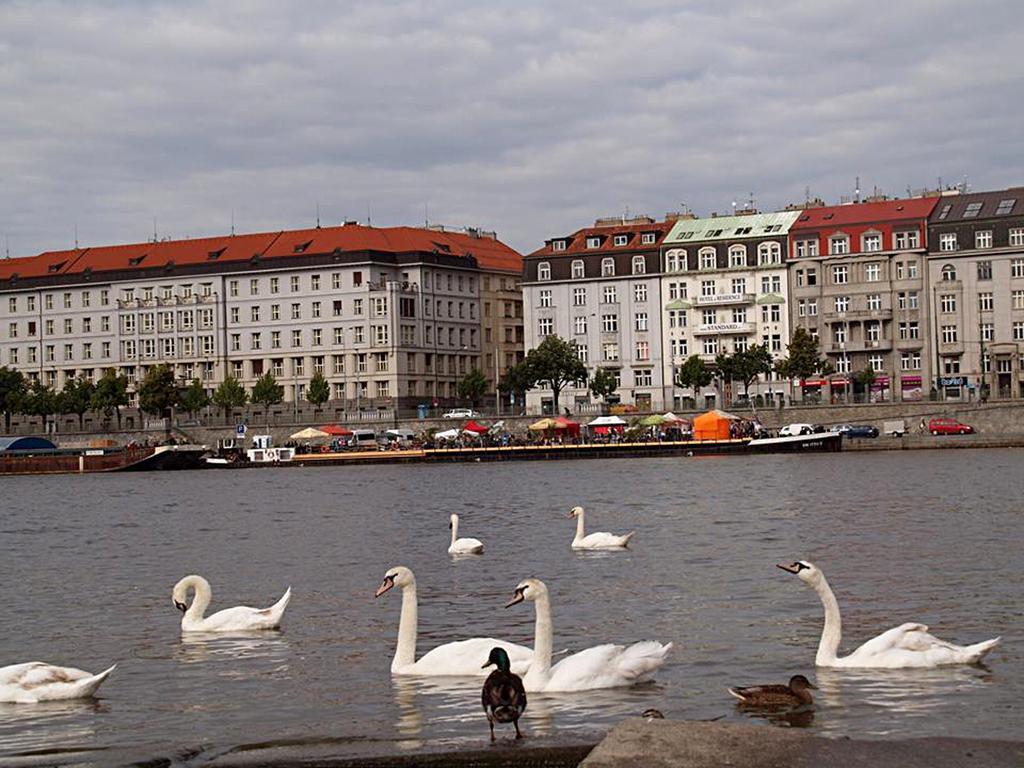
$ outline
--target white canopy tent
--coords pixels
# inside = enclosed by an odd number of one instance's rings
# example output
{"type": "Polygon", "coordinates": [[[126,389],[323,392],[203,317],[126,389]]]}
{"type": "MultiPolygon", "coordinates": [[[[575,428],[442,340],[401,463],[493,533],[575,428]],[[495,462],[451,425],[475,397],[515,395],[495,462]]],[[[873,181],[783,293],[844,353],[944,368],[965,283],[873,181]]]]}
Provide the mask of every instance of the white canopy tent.
{"type": "Polygon", "coordinates": [[[450,440],[458,438],[462,432],[458,429],[450,429],[435,434],[434,438],[438,440],[450,440]]]}
{"type": "Polygon", "coordinates": [[[619,416],[601,416],[587,423],[586,427],[615,426],[623,426],[627,425],[627,422],[619,416]]]}

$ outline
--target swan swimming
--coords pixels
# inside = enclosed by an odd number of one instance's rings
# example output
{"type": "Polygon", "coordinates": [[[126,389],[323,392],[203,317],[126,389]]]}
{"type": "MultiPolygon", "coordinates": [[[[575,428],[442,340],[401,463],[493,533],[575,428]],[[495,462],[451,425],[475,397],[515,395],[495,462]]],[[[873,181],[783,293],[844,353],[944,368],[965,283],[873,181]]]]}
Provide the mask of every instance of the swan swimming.
{"type": "Polygon", "coordinates": [[[664,664],[666,654],[673,647],[671,642],[665,645],[654,641],[643,641],[627,646],[608,644],[592,647],[568,656],[552,667],[551,662],[553,642],[549,595],[546,585],[539,579],[529,578],[520,583],[506,608],[524,601],[534,602],[536,615],[534,658],[523,679],[526,692],[567,692],[627,686],[643,681],[664,664]]]}
{"type": "Polygon", "coordinates": [[[459,516],[453,512],[450,516],[451,542],[447,552],[450,554],[482,554],[484,550],[484,545],[480,540],[473,538],[458,538],[459,516]]]}
{"type": "Polygon", "coordinates": [[[181,579],[173,588],[172,597],[173,605],[184,613],[181,623],[182,632],[225,632],[278,629],[291,596],[290,586],[276,604],[264,609],[258,609],[245,606],[239,606],[218,611],[210,616],[203,616],[211,601],[212,592],[209,582],[203,577],[196,575],[190,575],[181,579]],[[193,590],[194,595],[191,605],[186,605],[189,588],[193,590]]]}
{"type": "Polygon", "coordinates": [[[77,668],[57,666],[40,662],[30,662],[0,667],[0,703],[17,703],[21,704],[84,698],[91,697],[116,667],[116,664],[95,675],[77,668]]]}
{"type": "Polygon", "coordinates": [[[374,597],[379,597],[396,586],[402,588],[402,604],[396,649],[390,671],[395,675],[439,676],[484,676],[486,672],[482,665],[487,661],[493,648],[502,648],[510,658],[512,671],[521,675],[533,659],[533,650],[528,647],[484,637],[452,642],[436,647],[417,660],[416,649],[418,622],[418,608],[415,576],[409,568],[398,566],[387,571],[374,597]]]}
{"type": "Polygon", "coordinates": [[[583,550],[622,549],[627,548],[631,538],[635,535],[635,530],[623,535],[617,535],[607,532],[597,532],[585,535],[584,507],[575,506],[569,513],[569,518],[576,518],[577,522],[576,534],[572,544],[572,549],[583,550]]]}
{"type": "Polygon", "coordinates": [[[796,561],[791,564],[776,564],[779,568],[796,575],[803,581],[813,587],[819,596],[825,609],[825,621],[815,661],[817,666],[845,668],[931,668],[941,666],[977,663],[1001,641],[997,638],[967,646],[957,646],[928,634],[928,626],[916,623],[906,623],[882,633],[844,657],[837,656],[841,638],[841,618],[838,603],[823,573],[812,562],[796,561]]]}

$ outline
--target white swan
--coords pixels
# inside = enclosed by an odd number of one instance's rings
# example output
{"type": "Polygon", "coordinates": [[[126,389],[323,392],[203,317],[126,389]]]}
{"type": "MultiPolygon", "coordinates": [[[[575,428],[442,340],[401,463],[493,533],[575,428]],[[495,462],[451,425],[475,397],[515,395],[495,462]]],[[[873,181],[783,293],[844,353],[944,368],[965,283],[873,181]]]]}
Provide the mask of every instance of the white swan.
{"type": "Polygon", "coordinates": [[[91,697],[116,667],[116,664],[97,675],[76,668],[56,666],[40,662],[29,662],[0,667],[0,703],[33,703],[91,697]]]}
{"type": "Polygon", "coordinates": [[[848,668],[931,668],[941,666],[977,663],[1001,641],[997,638],[967,646],[958,646],[939,639],[928,633],[928,626],[916,623],[906,623],[889,630],[870,640],[845,657],[837,657],[841,636],[841,619],[838,603],[823,573],[814,564],[804,561],[797,561],[790,564],[778,564],[777,567],[794,574],[813,587],[820,597],[825,610],[825,620],[815,662],[818,666],[848,668]]]}
{"type": "Polygon", "coordinates": [[[587,550],[614,549],[622,549],[627,547],[631,538],[635,535],[635,531],[622,535],[615,535],[608,532],[597,532],[585,535],[584,508],[581,506],[575,506],[569,513],[569,518],[576,518],[577,522],[576,534],[572,544],[572,549],[587,550]]]}
{"type": "Polygon", "coordinates": [[[376,598],[397,586],[402,589],[402,602],[396,650],[391,666],[391,672],[395,675],[440,676],[485,676],[489,670],[482,668],[494,647],[502,647],[509,655],[513,671],[522,675],[533,658],[533,650],[527,647],[490,638],[481,637],[444,644],[433,649],[417,660],[416,649],[418,622],[418,612],[416,582],[412,570],[399,566],[388,570],[375,594],[376,598]]]}
{"type": "Polygon", "coordinates": [[[227,632],[276,629],[280,627],[285,609],[290,601],[291,591],[290,586],[276,604],[264,609],[258,609],[245,606],[239,606],[222,610],[207,617],[203,616],[211,601],[212,591],[209,582],[203,577],[196,575],[190,575],[181,579],[173,588],[172,600],[176,608],[183,612],[181,627],[183,632],[227,632]],[[189,588],[195,593],[191,605],[186,605],[189,588]]]}
{"type": "Polygon", "coordinates": [[[551,663],[553,639],[549,595],[546,585],[541,580],[530,578],[520,583],[506,608],[525,600],[534,602],[536,615],[534,657],[523,679],[526,692],[564,692],[628,686],[643,681],[664,664],[666,654],[672,647],[672,642],[665,645],[654,641],[643,641],[627,646],[608,644],[592,647],[564,658],[552,668],[551,663]]]}
{"type": "Polygon", "coordinates": [[[450,516],[451,542],[447,552],[450,554],[482,554],[484,550],[484,546],[482,542],[474,538],[458,538],[459,516],[453,512],[450,516]]]}

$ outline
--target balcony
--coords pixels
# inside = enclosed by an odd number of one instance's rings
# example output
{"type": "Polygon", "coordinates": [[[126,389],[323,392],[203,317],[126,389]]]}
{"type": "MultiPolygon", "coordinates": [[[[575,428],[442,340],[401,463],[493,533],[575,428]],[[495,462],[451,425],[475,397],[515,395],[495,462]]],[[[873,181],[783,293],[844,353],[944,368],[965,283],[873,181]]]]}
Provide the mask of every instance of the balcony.
{"type": "Polygon", "coordinates": [[[712,306],[745,303],[753,303],[755,296],[751,293],[718,293],[709,295],[702,295],[695,297],[693,303],[697,306],[712,306]]]}
{"type": "Polygon", "coordinates": [[[859,340],[843,342],[832,342],[829,346],[831,352],[854,352],[877,351],[888,351],[892,349],[893,345],[892,341],[887,339],[881,339],[877,340],[859,340]]]}
{"type": "Polygon", "coordinates": [[[888,309],[870,310],[865,309],[861,310],[851,310],[844,312],[825,312],[821,314],[826,322],[849,321],[856,321],[860,322],[874,320],[891,320],[893,316],[893,309],[888,309]]]}
{"type": "Polygon", "coordinates": [[[695,327],[693,333],[697,335],[741,334],[748,334],[754,332],[754,327],[752,323],[744,322],[725,322],[717,323],[701,324],[695,327]]]}
{"type": "Polygon", "coordinates": [[[949,355],[964,354],[964,341],[956,341],[954,342],[939,342],[938,349],[940,355],[949,355]]]}

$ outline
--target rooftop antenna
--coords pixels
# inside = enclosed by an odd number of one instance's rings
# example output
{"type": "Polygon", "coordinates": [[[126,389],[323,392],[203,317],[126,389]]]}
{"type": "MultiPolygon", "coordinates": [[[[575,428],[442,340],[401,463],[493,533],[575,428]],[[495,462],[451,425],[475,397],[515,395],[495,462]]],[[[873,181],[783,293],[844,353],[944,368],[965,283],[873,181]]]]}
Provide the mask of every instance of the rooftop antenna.
{"type": "Polygon", "coordinates": [[[748,205],[749,209],[753,210],[755,207],[755,202],[756,204],[754,193],[752,190],[749,194],[749,198],[748,205]]]}
{"type": "Polygon", "coordinates": [[[367,202],[367,225],[368,227],[372,225],[371,222],[371,209],[370,204],[371,203],[367,202]]]}
{"type": "Polygon", "coordinates": [[[75,223],[74,228],[74,242],[76,251],[79,247],[79,245],[77,223],[75,223]]]}
{"type": "Polygon", "coordinates": [[[5,258],[10,259],[9,239],[9,235],[5,232],[5,258]]]}
{"type": "Polygon", "coordinates": [[[316,229],[321,229],[320,218],[320,208],[318,200],[316,203],[316,229]]]}
{"type": "Polygon", "coordinates": [[[429,227],[428,204],[424,202],[424,226],[429,227]]]}
{"type": "Polygon", "coordinates": [[[855,201],[859,203],[860,201],[860,186],[859,175],[855,177],[855,201]]]}
{"type": "Polygon", "coordinates": [[[235,235],[235,212],[233,207],[231,210],[231,225],[230,232],[232,237],[236,236],[235,235]]]}
{"type": "Polygon", "coordinates": [[[810,189],[808,184],[806,187],[805,185],[805,203],[808,204],[810,203],[810,189]]]}
{"type": "Polygon", "coordinates": [[[152,242],[158,242],[157,225],[157,218],[154,214],[153,219],[153,237],[152,242]]]}

